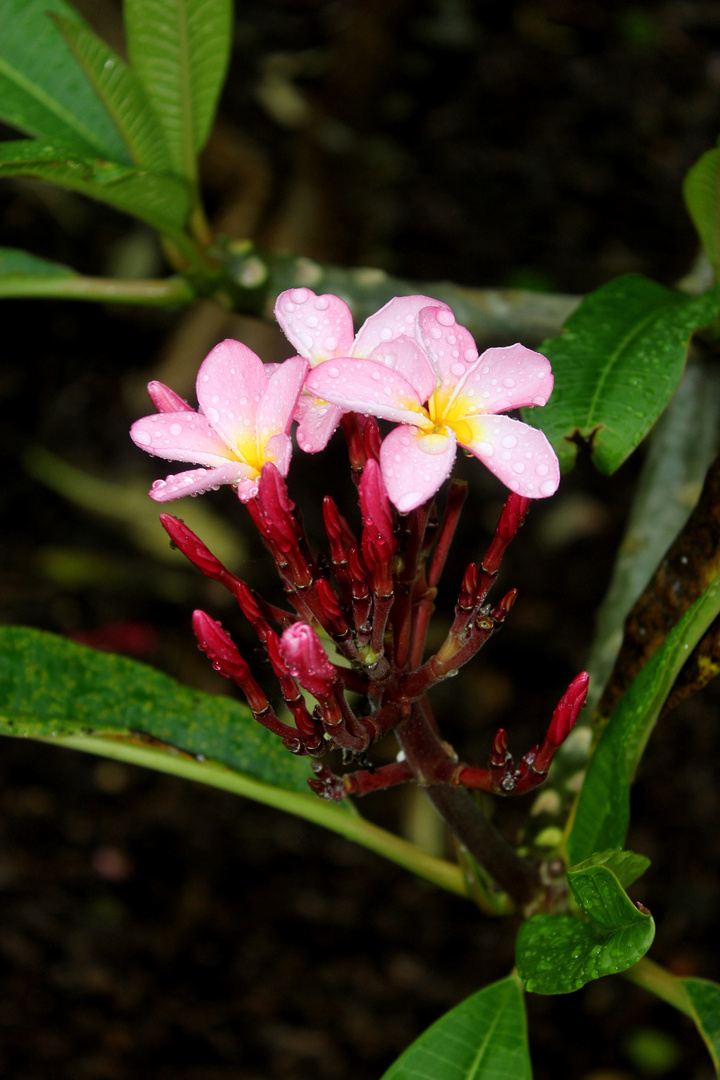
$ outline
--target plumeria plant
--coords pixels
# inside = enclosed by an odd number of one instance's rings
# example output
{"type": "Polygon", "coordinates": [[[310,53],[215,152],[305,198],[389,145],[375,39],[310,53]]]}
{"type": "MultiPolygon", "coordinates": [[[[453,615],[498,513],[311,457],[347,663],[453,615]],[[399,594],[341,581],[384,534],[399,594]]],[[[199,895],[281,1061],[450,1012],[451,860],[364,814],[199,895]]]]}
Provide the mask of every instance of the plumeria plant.
{"type": "Polygon", "coordinates": [[[230,487],[239,499],[232,527],[256,529],[286,597],[283,603],[264,597],[186,523],[188,502],[159,518],[173,545],[204,575],[228,589],[258,639],[262,662],[242,653],[212,610],[192,614],[194,636],[214,669],[241,691],[236,697],[199,693],[144,665],[24,626],[0,628],[0,720],[7,735],[41,739],[170,772],[273,805],[335,831],[478,905],[478,918],[507,917],[517,936],[514,970],[441,1016],[387,1071],[384,1080],[527,1080],[532,1075],[524,994],[564,995],[604,976],[622,974],[691,1018],[720,1068],[720,986],[706,979],[675,976],[645,957],[654,937],[653,916],[626,892],[649,865],[645,855],[626,850],[631,785],[657,720],[720,671],[719,491],[714,384],[704,377],[718,345],[720,149],[707,151],[686,177],[685,198],[703,248],[704,270],[675,290],[630,273],[581,298],[397,282],[384,273],[323,266],[301,256],[258,250],[250,239],[216,236],[205,218],[197,158],[210,131],[231,50],[232,0],[123,0],[127,60],[113,51],[65,0],[5,0],[0,5],[0,117],[26,137],[0,142],[0,176],[30,176],[103,201],[157,231],[171,272],[163,280],[94,279],[21,250],[0,248],[0,297],[60,297],[174,307],[206,296],[238,312],[276,320],[287,341],[283,362],[266,362],[240,340],[221,340],[198,367],[195,406],[157,379],[147,387],[155,412],[132,423],[137,448],[188,468],[155,479],[149,497],[161,504],[230,487]],[[433,690],[468,664],[511,615],[517,592],[498,580],[504,555],[536,501],[552,498],[584,441],[598,470],[612,475],[650,433],[650,447],[587,667],[567,687],[534,746],[520,755],[511,730],[489,736],[485,761],[463,761],[453,748],[452,723],[434,711],[433,690]],[[430,799],[454,841],[455,860],[439,858],[362,817],[362,796],[400,785],[416,785],[430,799]],[[447,563],[469,487],[452,474],[458,447],[492,474],[506,498],[498,522],[466,569],[447,563]],[[324,536],[312,531],[293,485],[293,455],[334,455],[347,454],[349,502],[317,486],[324,536]],[[487,799],[526,795],[542,785],[517,845],[487,815],[487,799]],[[449,625],[429,634],[440,588],[456,601],[449,625]],[[692,509],[671,497],[690,484],[700,493],[692,509]]]}

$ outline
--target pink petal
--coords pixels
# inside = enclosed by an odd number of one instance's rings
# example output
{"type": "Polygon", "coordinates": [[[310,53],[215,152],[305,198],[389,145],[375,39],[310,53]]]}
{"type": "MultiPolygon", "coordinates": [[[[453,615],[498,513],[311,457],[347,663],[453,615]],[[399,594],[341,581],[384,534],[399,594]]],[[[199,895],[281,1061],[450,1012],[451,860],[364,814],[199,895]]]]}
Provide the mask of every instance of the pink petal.
{"type": "Polygon", "coordinates": [[[508,347],[491,348],[485,351],[473,367],[459,383],[453,396],[458,403],[463,398],[463,411],[474,412],[500,412],[533,405],[541,406],[546,403],[553,389],[553,377],[549,361],[541,354],[528,349],[519,343],[508,347]]]}
{"type": "Polygon", "coordinates": [[[155,481],[149,493],[150,497],[156,502],[165,502],[188,495],[196,495],[216,488],[223,484],[237,484],[246,478],[250,478],[253,471],[244,463],[227,462],[217,469],[200,469],[190,470],[155,481]]]}
{"type": "Polygon", "coordinates": [[[156,456],[177,461],[191,462],[212,467],[225,464],[230,454],[228,448],[202,414],[191,411],[155,414],[137,420],[130,429],[130,436],[138,447],[156,456]]]}
{"type": "Polygon", "coordinates": [[[267,442],[264,449],[264,463],[270,462],[274,463],[281,475],[286,476],[288,472],[292,453],[292,441],[289,435],[283,433],[279,433],[272,436],[267,442]]]}
{"type": "Polygon", "coordinates": [[[299,397],[295,417],[299,422],[296,434],[297,443],[300,449],[308,453],[315,453],[325,448],[331,437],[339,425],[344,410],[338,406],[332,405],[303,391],[299,397]]]}
{"type": "Polygon", "coordinates": [[[452,431],[445,436],[433,434],[427,436],[416,427],[401,426],[394,429],[381,444],[380,463],[389,498],[401,513],[406,513],[421,505],[434,495],[450,474],[455,459],[456,443],[452,431]]]}
{"type": "Polygon", "coordinates": [[[196,410],[177,394],[166,385],[158,381],[151,381],[147,387],[148,393],[157,410],[162,413],[188,411],[195,412],[196,410]]]}
{"type": "Polygon", "coordinates": [[[257,448],[262,458],[262,449],[271,437],[280,433],[288,434],[290,428],[298,399],[308,368],[308,362],[303,358],[297,357],[285,361],[274,370],[266,384],[257,410],[256,431],[257,448]]]}
{"type": "Polygon", "coordinates": [[[257,408],[268,381],[268,375],[260,358],[251,350],[241,343],[232,339],[227,339],[217,345],[208,355],[199,369],[196,385],[198,401],[203,412],[213,427],[233,451],[244,457],[243,445],[247,453],[249,443],[254,449],[257,408]]]}
{"type": "Polygon", "coordinates": [[[557,489],[560,477],[558,460],[545,435],[540,431],[512,418],[499,415],[467,416],[463,422],[456,425],[458,442],[483,462],[489,470],[511,490],[526,498],[543,498],[552,495],[557,489]]]}
{"type": "Polygon", "coordinates": [[[414,387],[421,402],[427,401],[436,386],[436,374],[429,361],[416,343],[404,334],[392,341],[376,346],[367,358],[380,363],[402,375],[414,387]]]}
{"type": "Polygon", "coordinates": [[[400,422],[423,426],[430,425],[416,390],[403,376],[384,366],[367,359],[342,358],[327,361],[311,371],[306,379],[306,389],[317,397],[341,407],[346,411],[354,411],[400,422]]]}
{"type": "Polygon", "coordinates": [[[275,307],[275,316],[285,335],[298,352],[314,365],[332,357],[346,355],[350,352],[354,336],[352,315],[346,302],[331,294],[318,295],[306,288],[295,288],[279,294],[275,307]]]}
{"type": "Polygon", "coordinates": [[[237,494],[239,499],[244,503],[248,502],[257,496],[258,492],[258,480],[257,479],[244,479],[239,482],[237,486],[237,494]]]}
{"type": "Polygon", "coordinates": [[[378,345],[385,344],[402,335],[415,336],[416,320],[420,311],[428,306],[447,307],[442,302],[420,295],[393,298],[377,312],[369,317],[358,332],[351,355],[358,357],[367,357],[378,345]]]}
{"type": "Polygon", "coordinates": [[[455,321],[455,317],[449,308],[434,306],[423,309],[418,317],[418,330],[420,339],[430,359],[434,364],[443,388],[449,392],[455,387],[478,357],[478,352],[473,339],[469,332],[455,321]]]}

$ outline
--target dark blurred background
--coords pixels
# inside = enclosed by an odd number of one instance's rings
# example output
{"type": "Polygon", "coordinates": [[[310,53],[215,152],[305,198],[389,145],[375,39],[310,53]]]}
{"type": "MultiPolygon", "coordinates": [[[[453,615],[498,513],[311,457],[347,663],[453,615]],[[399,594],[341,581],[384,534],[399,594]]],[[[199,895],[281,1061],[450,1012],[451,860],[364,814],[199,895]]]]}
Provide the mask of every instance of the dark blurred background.
{"type": "MultiPolygon", "coordinates": [[[[474,4],[466,0],[237,1],[232,69],[202,168],[209,212],[219,231],[338,264],[378,266],[409,279],[582,293],[628,270],[671,284],[687,273],[696,255],[696,239],[680,198],[683,175],[720,132],[720,5],[710,0],[636,4],[565,0],[474,4]]],[[[443,1011],[511,968],[514,931],[343,840],[275,812],[208,789],[72,752],[2,739],[0,764],[0,1072],[14,1080],[378,1080],[395,1056],[443,1011]]],[[[129,422],[149,409],[142,387],[153,376],[191,397],[196,367],[217,339],[236,335],[268,359],[283,358],[278,330],[201,304],[188,313],[28,301],[3,304],[0,616],[135,656],[207,691],[228,692],[195,649],[189,623],[191,608],[203,605],[252,647],[224,594],[171,554],[145,491],[160,470],[126,438],[129,422]]],[[[540,738],[559,693],[584,663],[637,473],[640,453],[612,478],[598,477],[584,455],[553,500],[534,509],[503,570],[503,583],[521,590],[509,624],[474,665],[435,698],[446,735],[469,761],[484,762],[496,727],[504,726],[520,754],[540,738]]],[[[720,978],[718,955],[708,947],[718,900],[717,690],[672,714],[652,742],[636,789],[631,847],[652,857],[654,867],[633,890],[659,922],[653,957],[680,973],[720,978]]],[[[537,1080],[626,1080],[651,1076],[706,1080],[713,1071],[691,1024],[620,979],[604,979],[569,999],[528,998],[537,1080]]],[[[165,272],[156,239],[126,217],[38,183],[5,180],[0,190],[0,245],[23,247],[91,274],[144,277],[165,272]]],[[[237,501],[227,489],[204,500],[204,537],[253,583],[275,587],[237,501]]],[[[462,568],[488,542],[504,493],[475,463],[460,465],[473,488],[463,530],[444,578],[451,607],[462,568]]],[[[395,793],[366,800],[363,813],[436,847],[444,843],[418,798],[395,793]]],[[[119,2],[86,0],[76,6],[115,48],[123,50],[119,2]]],[[[292,494],[316,521],[318,459],[295,457],[292,494]]],[[[341,445],[321,464],[330,490],[341,498],[346,482],[341,445]]],[[[511,836],[527,803],[497,806],[496,821],[511,836]]]]}

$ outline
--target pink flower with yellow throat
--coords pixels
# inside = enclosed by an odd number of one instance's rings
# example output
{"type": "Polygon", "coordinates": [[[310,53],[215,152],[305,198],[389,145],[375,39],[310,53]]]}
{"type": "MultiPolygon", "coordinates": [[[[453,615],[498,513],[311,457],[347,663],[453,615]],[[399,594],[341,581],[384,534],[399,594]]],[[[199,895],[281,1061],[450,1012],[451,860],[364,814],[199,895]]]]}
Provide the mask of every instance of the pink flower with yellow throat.
{"type": "Polygon", "coordinates": [[[210,352],[199,369],[196,386],[199,409],[194,410],[169,388],[158,382],[149,383],[148,392],[159,413],[142,418],[133,424],[130,433],[137,446],[155,456],[202,466],[154,482],[149,494],[155,501],[164,502],[187,495],[194,495],[228,484],[235,486],[240,500],[246,502],[257,495],[259,478],[263,465],[272,462],[283,476],[287,475],[292,449],[289,432],[298,397],[308,368],[307,360],[297,357],[268,369],[254,352],[239,342],[227,338],[210,352]]]}
{"type": "Polygon", "coordinates": [[[432,497],[451,473],[458,444],[482,461],[509,489],[526,498],[543,498],[554,494],[559,482],[559,463],[544,433],[518,420],[498,414],[523,407],[545,405],[554,385],[550,365],[545,357],[520,345],[489,349],[479,356],[469,331],[457,324],[451,311],[445,306],[426,306],[417,315],[416,336],[421,347],[402,372],[370,358],[339,358],[316,367],[307,377],[306,390],[343,409],[395,421],[400,425],[383,440],[379,462],[389,497],[400,512],[410,512],[432,497]]]}

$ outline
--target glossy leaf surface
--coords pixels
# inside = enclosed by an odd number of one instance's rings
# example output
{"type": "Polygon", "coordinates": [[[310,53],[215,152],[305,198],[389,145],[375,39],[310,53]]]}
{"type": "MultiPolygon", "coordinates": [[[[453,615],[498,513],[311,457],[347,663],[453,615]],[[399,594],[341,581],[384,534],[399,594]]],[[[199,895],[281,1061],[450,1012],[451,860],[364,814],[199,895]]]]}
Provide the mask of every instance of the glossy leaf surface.
{"type": "Polygon", "coordinates": [[[166,234],[171,234],[184,226],[189,211],[190,197],[186,186],[176,178],[152,173],[112,161],[59,156],[56,148],[33,140],[0,143],[0,176],[28,176],[44,180],[103,202],[117,209],[130,214],[166,234]]]}
{"type": "Polygon", "coordinates": [[[628,897],[615,874],[607,866],[593,865],[571,869],[568,873],[570,888],[587,921],[581,921],[569,915],[536,915],[522,925],[517,939],[516,960],[518,971],[527,990],[544,994],[569,993],[598,978],[626,970],[644,956],[653,941],[655,929],[652,916],[638,909],[628,897]]]}
{"type": "Polygon", "coordinates": [[[61,15],[78,28],[85,25],[75,9],[63,0],[4,0],[0,6],[0,118],[27,134],[40,137],[51,146],[81,156],[98,156],[129,164],[130,159],[116,127],[97,94],[49,14],[61,15]]]}
{"type": "Polygon", "coordinates": [[[24,250],[0,247],[0,278],[12,276],[52,277],[70,277],[75,276],[75,272],[69,267],[36,256],[24,250]]]}
{"type": "Polygon", "coordinates": [[[167,744],[170,751],[209,758],[269,784],[305,792],[310,771],[307,760],[292,757],[277,739],[255,722],[247,708],[232,698],[205,694],[183,686],[149,666],[113,654],[101,652],[41,631],[20,627],[0,627],[0,730],[7,734],[28,737],[86,734],[143,742],[143,736],[167,744]]]}
{"type": "Polygon", "coordinates": [[[679,979],[690,1001],[698,1029],[709,1050],[716,1072],[720,1077],[720,985],[705,979],[693,978],[679,979]]]}
{"type": "Polygon", "coordinates": [[[562,335],[545,341],[540,349],[551,362],[556,384],[549,402],[543,409],[523,410],[524,419],[545,431],[565,470],[573,465],[578,451],[573,437],[592,438],[592,457],[599,471],[608,474],[615,472],[648,432],[669,401],[681,377],[691,333],[715,320],[720,312],[720,290],[714,289],[696,298],[668,288],[635,274],[618,278],[588,295],[565,323],[562,335]]]}
{"type": "Polygon", "coordinates": [[[715,148],[706,152],[689,171],[684,181],[683,192],[686,204],[710,262],[717,272],[720,256],[720,148],[715,148]]]}
{"type": "Polygon", "coordinates": [[[701,638],[720,611],[720,575],[713,582],[683,617],[638,675],[617,705],[592,757],[575,809],[567,841],[568,857],[573,864],[585,859],[596,852],[623,846],[629,818],[629,788],[645,746],[680,670],[701,638]]]}
{"type": "Polygon", "coordinates": [[[161,128],[141,84],[131,69],[108,45],[84,24],[64,17],[57,17],[54,21],[104,103],[121,134],[131,159],[135,164],[153,171],[165,172],[169,167],[169,159],[161,128]]]}
{"type": "Polygon", "coordinates": [[[522,988],[517,976],[512,975],[486,987],[461,1003],[435,1023],[410,1046],[383,1076],[382,1080],[531,1080],[531,1068],[527,1040],[527,1030],[522,988]]]}
{"type": "Polygon", "coordinates": [[[132,66],[143,85],[164,132],[173,171],[190,180],[195,180],[197,155],[208,135],[227,68],[230,53],[232,6],[231,0],[125,0],[124,9],[129,58],[132,66]]]}
{"type": "Polygon", "coordinates": [[[590,866],[604,866],[615,874],[623,888],[627,888],[635,881],[641,877],[650,866],[650,860],[645,856],[626,850],[618,850],[613,849],[603,852],[599,852],[572,868],[574,873],[590,866]]]}

